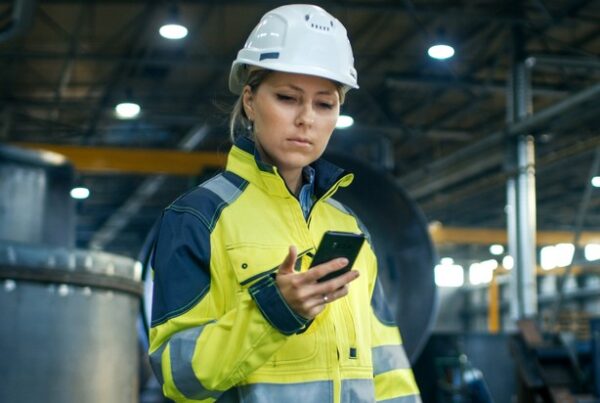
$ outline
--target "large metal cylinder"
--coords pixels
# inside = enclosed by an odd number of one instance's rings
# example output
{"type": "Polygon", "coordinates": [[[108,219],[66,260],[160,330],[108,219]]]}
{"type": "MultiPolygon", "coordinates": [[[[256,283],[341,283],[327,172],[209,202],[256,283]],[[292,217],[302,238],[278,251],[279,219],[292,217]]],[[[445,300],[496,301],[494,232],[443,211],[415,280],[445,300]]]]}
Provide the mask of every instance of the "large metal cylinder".
{"type": "Polygon", "coordinates": [[[69,193],[74,181],[74,169],[63,156],[54,153],[28,150],[7,146],[0,146],[0,240],[8,240],[38,244],[73,247],[75,242],[74,202],[69,193]]]}
{"type": "Polygon", "coordinates": [[[132,259],[107,253],[48,247],[0,240],[0,317],[3,321],[0,336],[0,402],[91,403],[138,403],[138,345],[136,325],[141,291],[141,266],[132,259]]]}
{"type": "Polygon", "coordinates": [[[325,158],[355,174],[355,179],[351,186],[341,189],[336,193],[335,198],[349,207],[361,220],[370,232],[378,262],[378,272],[390,307],[402,334],[404,345],[411,360],[414,364],[430,333],[437,311],[437,291],[434,280],[435,251],[429,236],[427,223],[419,208],[397,184],[382,170],[378,170],[367,164],[341,154],[329,153],[325,158]]]}

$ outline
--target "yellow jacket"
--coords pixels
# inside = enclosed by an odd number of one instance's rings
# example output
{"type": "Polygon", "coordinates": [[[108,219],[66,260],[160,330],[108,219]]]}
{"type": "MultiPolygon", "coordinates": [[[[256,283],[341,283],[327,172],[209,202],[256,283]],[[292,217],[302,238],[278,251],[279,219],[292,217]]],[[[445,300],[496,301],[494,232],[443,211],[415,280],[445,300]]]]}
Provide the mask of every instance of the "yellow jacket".
{"type": "Polygon", "coordinates": [[[314,162],[316,201],[307,219],[303,215],[299,202],[290,192],[275,168],[260,161],[250,140],[243,138],[230,151],[226,171],[180,197],[164,211],[153,257],[154,287],[150,341],[151,363],[166,396],[176,401],[195,402],[283,402],[287,403],[420,402],[419,393],[395,323],[385,305],[382,289],[377,280],[377,261],[370,244],[365,243],[353,267],[362,275],[350,284],[348,296],[331,303],[311,323],[297,315],[288,307],[274,283],[274,273],[287,254],[289,245],[296,245],[299,252],[296,270],[307,270],[314,252],[326,230],[362,232],[358,221],[348,209],[331,197],[339,187],[349,186],[354,176],[322,160],[314,162]]]}

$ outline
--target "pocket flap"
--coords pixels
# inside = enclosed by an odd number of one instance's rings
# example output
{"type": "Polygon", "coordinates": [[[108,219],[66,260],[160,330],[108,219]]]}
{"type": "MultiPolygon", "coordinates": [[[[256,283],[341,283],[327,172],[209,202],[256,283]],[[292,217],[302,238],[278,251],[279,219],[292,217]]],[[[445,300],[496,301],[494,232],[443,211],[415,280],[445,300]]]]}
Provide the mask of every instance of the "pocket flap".
{"type": "Polygon", "coordinates": [[[270,245],[247,243],[228,246],[227,250],[233,270],[240,285],[246,286],[264,276],[276,271],[287,255],[289,246],[285,245],[270,245]]]}

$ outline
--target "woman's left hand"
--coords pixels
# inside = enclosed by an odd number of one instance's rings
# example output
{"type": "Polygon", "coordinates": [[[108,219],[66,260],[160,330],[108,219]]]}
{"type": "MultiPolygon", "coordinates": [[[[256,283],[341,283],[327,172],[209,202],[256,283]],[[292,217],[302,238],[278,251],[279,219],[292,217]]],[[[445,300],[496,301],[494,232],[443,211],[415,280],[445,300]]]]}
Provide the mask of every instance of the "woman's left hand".
{"type": "Polygon", "coordinates": [[[353,270],[325,282],[317,282],[321,277],[345,267],[349,261],[344,258],[338,258],[314,267],[307,271],[302,273],[295,272],[294,268],[297,257],[297,252],[295,246],[290,246],[289,252],[284,261],[279,267],[276,278],[276,283],[280,292],[290,307],[298,314],[307,319],[313,319],[325,309],[326,304],[348,295],[348,283],[359,277],[359,271],[353,270]]]}

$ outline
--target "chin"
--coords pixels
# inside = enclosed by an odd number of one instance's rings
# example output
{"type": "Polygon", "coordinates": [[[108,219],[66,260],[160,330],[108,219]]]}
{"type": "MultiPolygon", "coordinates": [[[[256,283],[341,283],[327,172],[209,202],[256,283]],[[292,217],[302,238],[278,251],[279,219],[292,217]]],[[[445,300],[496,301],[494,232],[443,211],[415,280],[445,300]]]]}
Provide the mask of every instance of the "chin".
{"type": "Polygon", "coordinates": [[[279,159],[279,164],[278,164],[281,168],[288,169],[299,169],[303,168],[318,159],[318,156],[312,156],[301,154],[292,153],[281,156],[283,157],[279,159]]]}

